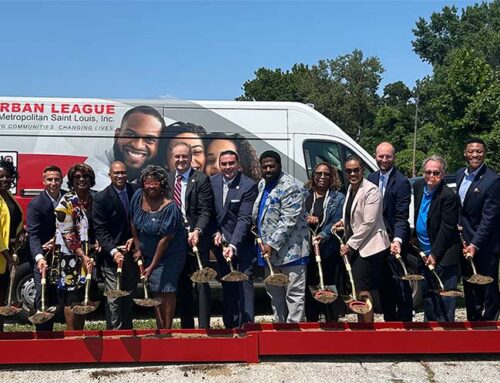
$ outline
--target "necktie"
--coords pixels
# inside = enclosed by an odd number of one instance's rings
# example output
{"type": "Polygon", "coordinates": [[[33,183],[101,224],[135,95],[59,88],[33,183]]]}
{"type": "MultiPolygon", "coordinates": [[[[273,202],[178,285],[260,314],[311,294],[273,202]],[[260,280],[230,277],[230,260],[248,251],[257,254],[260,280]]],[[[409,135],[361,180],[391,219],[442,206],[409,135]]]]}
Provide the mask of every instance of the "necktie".
{"type": "Polygon", "coordinates": [[[384,196],[385,190],[385,180],[386,176],[381,174],[380,177],[380,186],[379,186],[382,193],[384,196]]]}
{"type": "Polygon", "coordinates": [[[224,182],[223,185],[223,206],[225,205],[226,199],[228,192],[229,186],[228,184],[224,182]]]}
{"type": "Polygon", "coordinates": [[[129,205],[128,196],[126,190],[124,190],[119,192],[119,197],[125,212],[128,217],[129,209],[129,205]]]}
{"type": "Polygon", "coordinates": [[[179,208],[181,208],[182,204],[181,200],[182,180],[182,175],[177,175],[176,178],[176,182],[174,186],[174,201],[179,208]]]}

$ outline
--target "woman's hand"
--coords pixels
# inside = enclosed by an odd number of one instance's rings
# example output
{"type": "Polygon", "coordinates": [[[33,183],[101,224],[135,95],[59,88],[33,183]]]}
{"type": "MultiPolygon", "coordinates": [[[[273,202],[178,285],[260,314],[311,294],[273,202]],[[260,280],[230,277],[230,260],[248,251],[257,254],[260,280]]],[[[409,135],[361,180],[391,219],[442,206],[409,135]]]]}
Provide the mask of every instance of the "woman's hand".
{"type": "Polygon", "coordinates": [[[307,223],[310,225],[317,225],[319,222],[319,218],[315,216],[311,215],[308,215],[307,218],[307,223]]]}
{"type": "Polygon", "coordinates": [[[152,264],[149,265],[149,266],[145,268],[144,272],[143,276],[144,275],[148,281],[151,274],[156,267],[156,265],[152,264]]]}
{"type": "Polygon", "coordinates": [[[82,260],[84,266],[85,266],[87,273],[92,273],[93,267],[93,261],[89,256],[85,255],[83,255],[82,260]]]}
{"type": "Polygon", "coordinates": [[[344,224],[343,220],[340,220],[334,224],[331,229],[332,233],[335,231],[339,231],[344,230],[344,224]]]}
{"type": "Polygon", "coordinates": [[[313,245],[318,244],[318,245],[323,241],[323,237],[321,235],[317,235],[312,238],[312,243],[313,245]]]}
{"type": "Polygon", "coordinates": [[[134,240],[135,239],[131,238],[127,240],[125,244],[125,248],[127,252],[132,251],[130,250],[134,248],[134,240]]]}
{"type": "Polygon", "coordinates": [[[343,256],[349,255],[351,251],[351,248],[347,245],[343,244],[345,245],[341,245],[340,250],[340,255],[343,256]]]}
{"type": "Polygon", "coordinates": [[[140,250],[141,249],[136,249],[133,253],[133,260],[136,262],[140,259],[142,258],[142,254],[140,250]]]}

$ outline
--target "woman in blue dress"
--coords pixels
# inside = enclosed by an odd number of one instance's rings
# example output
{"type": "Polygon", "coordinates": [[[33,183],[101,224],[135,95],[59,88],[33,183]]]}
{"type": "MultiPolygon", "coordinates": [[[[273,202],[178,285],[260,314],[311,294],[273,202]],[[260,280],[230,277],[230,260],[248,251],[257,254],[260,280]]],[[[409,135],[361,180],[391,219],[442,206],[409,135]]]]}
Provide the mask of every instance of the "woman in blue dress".
{"type": "Polygon", "coordinates": [[[161,304],[156,312],[157,328],[171,328],[176,304],[176,293],[179,276],[184,266],[187,249],[187,239],[181,212],[174,202],[167,198],[167,171],[159,166],[150,165],[143,170],[140,179],[141,188],[133,195],[130,211],[131,215],[132,231],[135,248],[134,259],[144,258],[145,266],[145,276],[149,282],[150,289],[153,295],[161,300],[161,304]]]}

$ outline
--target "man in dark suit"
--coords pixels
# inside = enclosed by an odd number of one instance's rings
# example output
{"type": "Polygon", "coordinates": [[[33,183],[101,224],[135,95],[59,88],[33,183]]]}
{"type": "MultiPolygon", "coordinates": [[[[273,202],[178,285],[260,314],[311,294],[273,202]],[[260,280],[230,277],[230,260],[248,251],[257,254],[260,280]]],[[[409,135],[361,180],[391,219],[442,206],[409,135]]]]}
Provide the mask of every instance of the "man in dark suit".
{"type": "Polygon", "coordinates": [[[406,260],[408,242],[410,237],[409,218],[409,208],[411,197],[411,186],[409,180],[394,166],[395,156],[395,148],[389,142],[384,142],[377,145],[375,157],[380,170],[369,175],[368,180],[378,186],[383,196],[383,212],[384,222],[391,241],[391,252],[386,255],[383,261],[381,286],[379,290],[382,309],[385,321],[412,321],[413,312],[412,293],[409,282],[398,278],[402,272],[401,267],[394,255],[398,253],[406,260]]]}
{"type": "Polygon", "coordinates": [[[457,171],[457,193],[461,200],[460,225],[463,229],[463,236],[467,246],[466,251],[472,255],[478,273],[493,277],[493,282],[486,285],[472,284],[466,281],[471,273],[470,267],[464,258],[462,262],[464,291],[467,315],[468,321],[482,321],[497,320],[499,316],[500,298],[498,283],[500,248],[500,178],[491,168],[484,164],[486,153],[486,146],[483,140],[474,138],[466,141],[464,155],[468,166],[457,171]]]}
{"type": "MultiPolygon", "coordinates": [[[[43,178],[44,190],[29,203],[27,211],[27,228],[29,235],[29,240],[30,250],[34,260],[35,265],[34,270],[34,279],[36,292],[35,301],[35,307],[37,310],[41,309],[41,274],[43,269],[49,268],[52,260],[50,255],[47,260],[45,254],[54,247],[55,223],[55,217],[54,210],[65,191],[61,191],[62,177],[62,172],[59,167],[52,165],[45,168],[43,172],[43,178]]],[[[47,284],[47,298],[46,307],[57,304],[57,293],[55,284],[47,284]]],[[[53,331],[53,319],[44,323],[35,325],[37,331],[53,331]]],[[[47,269],[47,278],[51,270],[47,269]]]]}
{"type": "MultiPolygon", "coordinates": [[[[175,171],[170,172],[168,177],[169,187],[169,197],[180,207],[188,234],[188,243],[190,247],[198,246],[203,267],[207,267],[209,262],[210,236],[209,224],[213,209],[213,194],[209,177],[203,173],[191,168],[192,152],[190,145],[184,142],[178,142],[173,146],[171,154],[174,158],[175,171]]],[[[194,328],[194,315],[193,286],[189,276],[195,263],[193,257],[189,255],[186,258],[186,264],[179,278],[177,296],[177,301],[181,319],[181,328],[194,328]]],[[[198,292],[198,308],[199,328],[209,329],[210,325],[210,288],[208,283],[197,284],[198,292]]]]}
{"type": "Polygon", "coordinates": [[[105,291],[116,290],[116,275],[118,262],[123,261],[123,266],[121,290],[130,291],[130,295],[117,298],[107,298],[105,308],[107,329],[133,329],[132,312],[133,307],[132,292],[136,289],[138,280],[138,270],[133,261],[131,253],[125,253],[116,247],[125,245],[126,241],[132,237],[129,219],[129,205],[133,195],[138,186],[127,183],[127,175],[125,163],[118,161],[113,161],[108,172],[112,183],[94,196],[92,211],[92,219],[96,237],[101,247],[101,251],[98,256],[101,263],[105,281],[105,291]]]}
{"type": "Polygon", "coordinates": [[[443,297],[435,292],[437,285],[428,268],[429,264],[434,267],[442,282],[445,290],[452,290],[457,288],[459,270],[458,266],[461,254],[459,236],[457,226],[459,218],[459,207],[460,203],[455,193],[445,184],[443,179],[446,169],[446,164],[443,158],[439,156],[432,156],[423,161],[424,178],[415,182],[414,187],[414,207],[415,229],[419,247],[426,254],[425,265],[421,263],[420,272],[426,277],[422,282],[425,316],[425,321],[454,321],[456,304],[456,297],[443,297]]]}
{"type": "Polygon", "coordinates": [[[225,328],[241,327],[244,323],[253,322],[254,318],[254,293],[252,277],[252,262],[254,258],[254,242],[249,230],[251,225],[252,211],[258,192],[256,183],[240,172],[239,158],[237,153],[231,150],[226,150],[221,153],[218,160],[221,173],[214,175],[210,179],[214,195],[215,213],[213,242],[215,246],[213,250],[218,264],[218,273],[221,278],[230,272],[228,262],[232,262],[234,268],[248,275],[249,279],[240,283],[234,282],[222,282],[224,311],[223,320],[225,328]]]}

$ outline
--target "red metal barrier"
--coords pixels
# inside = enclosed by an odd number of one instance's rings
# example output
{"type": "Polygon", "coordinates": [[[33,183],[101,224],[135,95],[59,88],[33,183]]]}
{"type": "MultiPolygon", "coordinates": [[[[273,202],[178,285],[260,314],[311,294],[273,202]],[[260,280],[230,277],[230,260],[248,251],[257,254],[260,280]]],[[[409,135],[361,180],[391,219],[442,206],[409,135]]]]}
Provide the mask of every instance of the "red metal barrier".
{"type": "Polygon", "coordinates": [[[0,364],[146,362],[258,362],[260,356],[375,354],[434,354],[439,353],[458,354],[500,353],[500,322],[407,323],[389,322],[368,324],[344,323],[257,324],[247,325],[244,330],[148,330],[33,332],[0,333],[0,364]]]}

